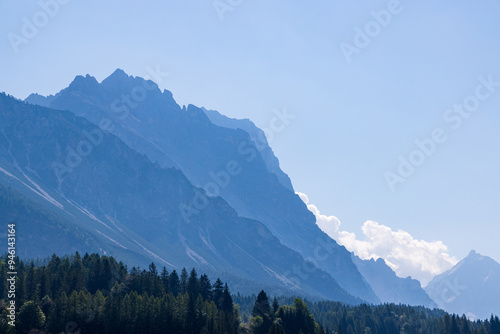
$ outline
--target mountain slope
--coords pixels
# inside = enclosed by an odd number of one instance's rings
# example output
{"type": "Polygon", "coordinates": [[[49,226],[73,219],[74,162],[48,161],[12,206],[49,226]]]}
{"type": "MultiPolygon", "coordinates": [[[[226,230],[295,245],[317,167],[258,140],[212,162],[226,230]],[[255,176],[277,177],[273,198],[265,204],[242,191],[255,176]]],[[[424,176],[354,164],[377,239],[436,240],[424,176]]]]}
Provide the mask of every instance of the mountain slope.
{"type": "MultiPolygon", "coordinates": [[[[336,279],[348,292],[367,301],[375,303],[380,301],[354,265],[347,250],[333,241],[316,226],[314,216],[283,179],[285,174],[279,168],[270,148],[259,150],[251,134],[220,119],[216,122],[230,127],[218,126],[212,123],[203,109],[191,105],[182,109],[167,90],[162,92],[151,81],[129,76],[119,69],[99,84],[92,76],[78,77],[68,87],[52,97],[49,106],[61,110],[68,110],[86,118],[95,124],[113,123],[107,130],[119,137],[129,146],[163,167],[174,167],[180,169],[190,182],[203,188],[210,194],[222,196],[239,215],[260,221],[286,246],[294,250],[336,279]],[[318,249],[324,249],[326,243],[328,256],[318,256],[318,249]]],[[[197,197],[186,198],[182,206],[184,220],[188,222],[198,214],[197,197]]],[[[295,280],[301,281],[303,277],[312,275],[300,272],[292,275],[295,280]]],[[[31,98],[27,102],[40,103],[37,97],[38,102],[31,98]]],[[[247,130],[257,133],[250,125],[247,130]]],[[[290,269],[279,275],[287,273],[290,269]]]]}
{"type": "Polygon", "coordinates": [[[281,170],[278,159],[270,147],[264,132],[260,129],[249,119],[235,119],[227,117],[214,110],[208,110],[204,108],[201,108],[213,124],[232,129],[241,129],[247,132],[255,146],[259,151],[264,161],[269,172],[274,173],[277,177],[279,182],[286,188],[291,191],[293,191],[293,187],[290,178],[281,170]]]}
{"type": "MultiPolygon", "coordinates": [[[[131,259],[148,258],[168,268],[196,267],[204,271],[221,273],[228,272],[237,277],[321,297],[353,303],[359,302],[342,289],[334,279],[320,270],[302,279],[299,285],[282,275],[292,267],[307,267],[306,263],[299,254],[281,244],[264,225],[254,220],[240,217],[222,198],[207,196],[202,189],[193,186],[180,170],[172,168],[163,168],[131,149],[115,136],[103,131],[88,121],[69,112],[55,110],[23,103],[4,95],[0,95],[0,165],[3,175],[11,181],[12,185],[24,190],[29,189],[61,214],[76,218],[73,223],[78,224],[78,217],[88,217],[78,226],[91,238],[100,237],[102,251],[131,259]],[[198,196],[205,197],[204,207],[186,223],[178,206],[198,196]]],[[[49,244],[58,242],[49,235],[33,235],[27,227],[27,238],[33,238],[33,248],[46,237],[49,244]]],[[[1,216],[7,213],[11,208],[2,208],[1,216]]],[[[17,224],[31,224],[28,220],[17,224]]]]}
{"type": "MultiPolygon", "coordinates": [[[[17,255],[24,258],[31,257],[35,254],[39,257],[47,257],[54,253],[64,254],[78,251],[81,252],[87,252],[93,249],[99,249],[99,239],[90,235],[70,222],[44,208],[43,206],[9,186],[3,185],[2,182],[8,183],[4,175],[0,175],[0,222],[1,226],[6,226],[11,223],[16,222],[20,222],[16,226],[16,232],[17,236],[16,241],[17,255]],[[59,241],[53,244],[53,240],[59,241]],[[36,237],[38,240],[32,240],[36,237]]],[[[7,227],[0,235],[2,239],[7,237],[7,227]]]]}
{"type": "Polygon", "coordinates": [[[398,277],[390,267],[385,262],[382,258],[367,260],[362,260],[353,254],[353,260],[358,269],[365,278],[380,299],[384,303],[389,303],[402,304],[416,306],[422,306],[430,308],[437,307],[434,302],[422,288],[420,282],[410,277],[404,278],[398,277]]]}
{"type": "Polygon", "coordinates": [[[477,317],[482,319],[489,318],[491,314],[500,315],[500,264],[490,258],[471,251],[469,255],[448,271],[435,277],[427,286],[425,290],[438,306],[446,311],[461,314],[465,314],[471,317],[477,317]]]}

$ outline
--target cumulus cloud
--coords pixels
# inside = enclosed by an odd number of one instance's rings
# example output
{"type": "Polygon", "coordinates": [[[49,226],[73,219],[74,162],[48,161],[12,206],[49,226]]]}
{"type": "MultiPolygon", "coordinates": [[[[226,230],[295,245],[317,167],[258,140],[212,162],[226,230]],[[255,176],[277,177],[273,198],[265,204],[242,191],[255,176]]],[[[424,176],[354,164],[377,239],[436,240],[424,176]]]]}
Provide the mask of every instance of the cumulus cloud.
{"type": "Polygon", "coordinates": [[[435,276],[449,269],[458,262],[456,258],[450,255],[447,246],[441,241],[431,241],[417,240],[407,232],[402,230],[393,231],[390,227],[368,220],[363,224],[362,229],[364,240],[358,239],[355,233],[340,230],[341,222],[337,217],[322,215],[317,207],[309,202],[309,198],[304,193],[297,193],[307,206],[310,211],[316,216],[316,223],[325,233],[352,252],[364,260],[382,258],[395,272],[400,277],[411,277],[417,279],[425,286],[435,276]]]}

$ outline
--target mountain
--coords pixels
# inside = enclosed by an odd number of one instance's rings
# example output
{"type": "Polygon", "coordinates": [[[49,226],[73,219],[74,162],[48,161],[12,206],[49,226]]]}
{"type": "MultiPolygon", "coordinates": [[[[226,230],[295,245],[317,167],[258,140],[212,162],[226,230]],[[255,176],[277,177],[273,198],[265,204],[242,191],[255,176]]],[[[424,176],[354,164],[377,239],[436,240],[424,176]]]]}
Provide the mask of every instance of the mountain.
{"type": "Polygon", "coordinates": [[[213,124],[232,129],[241,129],[247,132],[255,146],[259,151],[264,161],[269,172],[275,174],[282,185],[289,190],[293,192],[293,187],[290,179],[287,174],[282,171],[280,167],[278,158],[275,155],[268,142],[264,131],[259,128],[249,119],[234,119],[221,114],[218,111],[201,108],[213,124]]]}
{"type": "Polygon", "coordinates": [[[203,189],[192,185],[180,170],[161,166],[152,162],[144,155],[133,150],[117,137],[102,130],[94,124],[67,111],[56,110],[24,103],[2,94],[0,100],[0,182],[6,198],[14,198],[6,205],[0,206],[2,223],[15,220],[22,231],[21,241],[31,240],[29,248],[20,251],[31,257],[45,256],[50,248],[63,251],[66,242],[75,242],[63,254],[83,245],[83,250],[97,250],[104,254],[118,255],[131,264],[144,266],[152,260],[169,269],[191,267],[253,286],[265,285],[286,291],[354,303],[362,301],[351,296],[328,274],[318,269],[313,275],[303,276],[300,282],[295,282],[284,275],[291,267],[308,268],[308,264],[301,255],[285,246],[261,222],[239,216],[222,197],[209,196],[203,189]],[[193,198],[204,197],[203,208],[187,222],[183,218],[179,207],[193,198]]]}
{"type": "Polygon", "coordinates": [[[422,306],[435,309],[436,305],[433,301],[422,288],[420,282],[410,277],[402,278],[398,277],[395,273],[386,263],[382,258],[377,259],[363,260],[353,254],[353,260],[358,269],[373,289],[380,300],[384,303],[402,304],[416,306],[422,306]]]}
{"type": "MultiPolygon", "coordinates": [[[[48,210],[42,205],[8,185],[7,175],[0,172],[0,210],[1,216],[0,221],[3,227],[12,222],[19,222],[16,226],[16,248],[17,255],[23,258],[38,257],[45,257],[54,253],[65,254],[78,251],[81,252],[89,252],[93,250],[99,250],[101,241],[98,237],[87,233],[69,220],[48,210]],[[59,241],[54,244],[54,240],[59,241]],[[25,224],[22,222],[30,222],[25,224]]],[[[0,234],[1,239],[7,238],[7,229],[0,234]]]]}
{"type": "Polygon", "coordinates": [[[438,306],[448,312],[459,314],[465,314],[471,318],[478,318],[483,319],[488,318],[493,314],[500,315],[500,264],[489,257],[481,255],[471,250],[470,254],[451,269],[435,277],[427,286],[425,290],[438,306]]]}
{"type": "MultiPolygon", "coordinates": [[[[263,223],[283,245],[299,253],[309,263],[302,267],[291,267],[280,273],[299,283],[306,277],[313,276],[316,270],[325,271],[339,283],[347,292],[368,302],[376,303],[380,301],[354,264],[348,251],[331,239],[316,226],[314,216],[294,191],[288,177],[282,172],[272,151],[264,141],[256,142],[261,136],[259,130],[250,122],[230,120],[193,105],[181,108],[175,101],[171,92],[161,91],[153,82],[137,77],[133,77],[118,69],[101,83],[91,76],[78,76],[70,85],[48,100],[40,102],[39,97],[29,98],[25,102],[47,105],[54,109],[71,111],[114,134],[134,150],[146,156],[163,168],[175,168],[181,171],[193,185],[204,189],[209,194],[222,197],[239,215],[263,223]]],[[[200,204],[205,198],[192,196],[179,204],[183,220],[187,223],[205,209],[200,204]]]]}
{"type": "Polygon", "coordinates": [[[26,99],[26,101],[30,101],[31,104],[39,105],[41,106],[48,107],[54,98],[54,95],[47,96],[47,97],[40,95],[36,93],[31,93],[26,99]]]}

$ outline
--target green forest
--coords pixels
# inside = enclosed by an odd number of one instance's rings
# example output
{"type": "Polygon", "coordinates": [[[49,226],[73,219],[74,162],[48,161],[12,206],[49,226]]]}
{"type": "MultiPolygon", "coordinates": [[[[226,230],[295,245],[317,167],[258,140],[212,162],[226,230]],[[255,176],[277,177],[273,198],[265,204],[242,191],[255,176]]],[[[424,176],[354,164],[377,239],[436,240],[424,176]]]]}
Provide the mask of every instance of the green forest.
{"type": "Polygon", "coordinates": [[[94,254],[76,255],[60,258],[54,255],[46,261],[24,262],[16,258],[16,327],[9,325],[8,269],[5,257],[0,258],[0,333],[47,333],[95,333],[151,333],[194,334],[198,333],[245,334],[320,334],[343,333],[500,333],[500,319],[492,316],[489,320],[472,322],[462,316],[450,315],[442,311],[401,305],[390,305],[372,306],[364,305],[350,306],[328,301],[308,302],[298,298],[270,298],[263,290],[256,296],[231,295],[229,287],[218,278],[212,283],[206,274],[199,275],[195,269],[168,272],[166,268],[159,269],[153,262],[147,270],[134,267],[130,270],[122,263],[111,257],[94,254]]]}

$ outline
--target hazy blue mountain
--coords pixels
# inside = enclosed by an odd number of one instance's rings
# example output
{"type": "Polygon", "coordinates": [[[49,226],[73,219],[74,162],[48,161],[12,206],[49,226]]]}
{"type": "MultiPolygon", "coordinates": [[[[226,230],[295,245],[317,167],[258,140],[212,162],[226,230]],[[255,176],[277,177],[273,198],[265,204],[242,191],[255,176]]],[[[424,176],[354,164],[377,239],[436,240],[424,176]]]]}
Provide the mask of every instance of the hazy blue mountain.
{"type": "Polygon", "coordinates": [[[278,158],[275,155],[268,142],[264,132],[259,128],[249,119],[238,119],[230,118],[219,113],[218,111],[201,108],[213,124],[224,127],[234,129],[241,129],[247,132],[255,146],[259,151],[267,167],[268,171],[275,174],[278,178],[278,180],[283,186],[292,191],[294,190],[290,179],[287,174],[282,171],[280,167],[278,158]]]}
{"type": "Polygon", "coordinates": [[[472,250],[469,255],[448,271],[435,277],[428,285],[425,290],[438,306],[446,311],[461,314],[465,314],[473,318],[475,317],[483,319],[488,318],[493,314],[500,315],[500,264],[489,257],[481,255],[472,250]]]}
{"type": "MultiPolygon", "coordinates": [[[[328,274],[316,269],[313,275],[303,276],[299,283],[283,275],[293,267],[305,268],[309,266],[299,254],[283,245],[264,225],[252,219],[240,217],[221,197],[207,196],[202,189],[193,186],[180,170],[173,168],[164,168],[133,150],[117,137],[102,130],[92,123],[67,111],[56,110],[24,103],[0,93],[0,182],[5,190],[5,198],[22,198],[12,205],[0,206],[0,216],[15,220],[23,230],[23,240],[30,240],[29,257],[45,256],[38,251],[38,247],[45,250],[61,242],[60,249],[66,246],[62,238],[74,243],[74,248],[85,245],[84,250],[90,249],[113,255],[117,255],[131,263],[145,265],[145,258],[169,269],[194,266],[205,272],[227,275],[238,278],[243,282],[272,286],[290,291],[353,303],[360,302],[350,295],[328,274]],[[205,197],[204,207],[186,223],[178,206],[198,196],[205,197]],[[23,214],[23,200],[29,201],[27,213],[23,214]],[[18,190],[9,192],[7,185],[18,190]],[[39,209],[37,203],[43,203],[44,209],[39,209]],[[57,233],[49,233],[52,228],[57,233]]],[[[84,79],[79,83],[91,88],[92,83],[84,79]]]]}
{"type": "Polygon", "coordinates": [[[99,249],[100,239],[79,228],[76,224],[48,210],[42,205],[8,185],[9,181],[8,176],[0,171],[0,224],[6,228],[0,232],[1,241],[6,240],[7,236],[7,224],[14,222],[19,222],[16,226],[16,245],[17,255],[24,258],[29,258],[35,255],[38,257],[47,257],[54,253],[65,254],[78,251],[81,252],[87,252],[95,249],[99,249]],[[54,244],[54,240],[59,241],[54,244]]]}
{"type": "Polygon", "coordinates": [[[25,101],[29,101],[29,103],[46,107],[48,107],[54,98],[54,95],[47,96],[47,97],[40,95],[36,93],[32,93],[27,97],[25,101]]]}
{"type": "Polygon", "coordinates": [[[420,282],[410,277],[404,278],[398,277],[395,273],[385,262],[382,258],[377,259],[363,260],[353,254],[352,257],[358,269],[365,278],[382,302],[387,303],[403,304],[415,306],[423,306],[434,309],[437,305],[433,301],[422,288],[420,282]]]}
{"type": "MultiPolygon", "coordinates": [[[[155,84],[138,77],[129,76],[118,69],[100,84],[91,76],[78,76],[67,88],[56,94],[49,104],[51,108],[70,111],[89,120],[98,126],[110,120],[113,126],[107,129],[136,151],[144,154],[152,161],[163,167],[174,167],[182,171],[191,183],[207,190],[214,195],[220,195],[239,215],[260,221],[286,246],[294,250],[336,279],[349,293],[370,302],[379,302],[378,298],[359,272],[346,249],[333,241],[316,226],[314,216],[291,188],[270,148],[259,149],[252,138],[259,132],[250,125],[239,126],[219,117],[215,122],[225,126],[219,126],[211,122],[205,110],[192,105],[180,108],[169,91],[160,91],[155,84]],[[327,256],[318,255],[318,251],[323,251],[327,243],[327,256]],[[231,166],[237,172],[232,175],[227,174],[231,166]],[[244,131],[242,127],[251,132],[244,131]]],[[[199,219],[193,212],[206,211],[195,209],[197,197],[183,198],[184,220],[199,219]]],[[[307,265],[301,269],[290,268],[277,274],[283,275],[292,270],[292,278],[299,281],[304,277],[313,275],[314,266],[307,265]]],[[[26,102],[35,103],[40,99],[31,99],[26,102]]],[[[212,111],[211,119],[217,118],[212,111]]]]}

